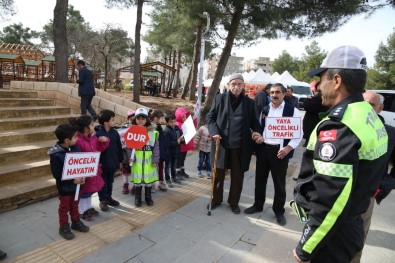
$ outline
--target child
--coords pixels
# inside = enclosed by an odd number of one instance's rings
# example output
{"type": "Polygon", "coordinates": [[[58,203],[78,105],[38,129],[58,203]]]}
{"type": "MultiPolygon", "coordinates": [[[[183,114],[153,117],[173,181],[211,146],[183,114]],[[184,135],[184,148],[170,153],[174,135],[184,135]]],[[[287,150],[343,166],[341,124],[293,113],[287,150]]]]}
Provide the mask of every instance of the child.
{"type": "Polygon", "coordinates": [[[119,206],[120,203],[112,198],[112,192],[114,179],[114,175],[116,170],[121,168],[121,163],[123,159],[122,147],[119,134],[114,128],[115,122],[114,123],[115,114],[113,111],[105,109],[101,111],[98,118],[100,125],[96,127],[96,136],[99,137],[104,136],[109,138],[109,145],[107,149],[101,154],[100,161],[102,165],[102,177],[104,181],[104,185],[102,189],[98,192],[100,203],[100,207],[102,211],[106,211],[109,209],[108,206],[119,206]]]}
{"type": "MultiPolygon", "coordinates": [[[[199,155],[198,172],[198,176],[199,178],[203,178],[202,172],[203,166],[204,163],[207,173],[207,177],[211,179],[211,169],[210,158],[211,142],[211,138],[209,135],[208,128],[206,124],[203,124],[198,130],[196,134],[194,139],[194,143],[197,149],[199,149],[199,155]]],[[[202,122],[204,123],[204,119],[202,122]]]]}
{"type": "Polygon", "coordinates": [[[176,167],[178,152],[179,152],[180,136],[181,132],[176,124],[175,115],[171,113],[166,115],[165,119],[166,121],[166,127],[164,131],[164,136],[165,146],[163,150],[164,154],[163,155],[163,159],[165,162],[165,178],[168,185],[171,189],[173,186],[173,182],[176,183],[181,184],[181,180],[176,177],[176,167]],[[171,177],[172,180],[170,180],[170,175],[171,177]]]}
{"type": "Polygon", "coordinates": [[[148,111],[144,108],[140,108],[136,110],[135,117],[133,124],[147,128],[149,137],[149,140],[145,146],[140,150],[136,149],[134,157],[131,161],[133,161],[132,168],[133,177],[133,181],[136,187],[135,200],[135,206],[140,208],[141,204],[142,186],[145,186],[145,201],[148,206],[153,206],[153,201],[151,195],[151,188],[153,183],[158,180],[157,169],[159,161],[159,140],[158,142],[159,133],[155,130],[156,126],[151,124],[150,120],[148,118],[148,111]]]}
{"type": "MultiPolygon", "coordinates": [[[[189,178],[189,175],[185,173],[184,165],[186,157],[188,151],[193,151],[195,148],[193,140],[190,140],[187,145],[182,137],[180,147],[180,151],[178,155],[178,159],[177,168],[178,169],[177,174],[179,178],[179,179],[183,180],[183,178],[189,178]]],[[[176,119],[176,123],[180,130],[182,130],[182,125],[189,116],[190,115],[189,111],[184,108],[177,108],[175,112],[176,119]]]]}
{"type": "Polygon", "coordinates": [[[149,117],[150,121],[156,125],[157,125],[156,130],[159,134],[159,141],[160,159],[158,167],[159,181],[158,189],[162,190],[163,191],[167,191],[167,187],[165,182],[164,181],[163,169],[164,159],[163,159],[166,154],[165,149],[165,142],[164,138],[163,129],[161,125],[165,123],[165,120],[163,112],[159,110],[156,110],[150,109],[149,113],[149,117]]]}
{"type": "MultiPolygon", "coordinates": [[[[70,118],[70,124],[78,130],[77,136],[78,140],[76,145],[80,148],[82,152],[102,152],[108,148],[109,144],[108,138],[104,136],[98,138],[94,134],[94,123],[91,117],[86,115],[84,115],[77,118],[70,118]]],[[[102,173],[101,164],[99,164],[98,170],[98,174],[92,177],[88,177],[85,179],[85,183],[81,189],[79,210],[80,212],[81,219],[88,221],[93,221],[93,216],[97,216],[99,212],[95,210],[92,206],[91,198],[94,193],[100,191],[104,185],[104,182],[102,178],[102,173]]]]}
{"type": "Polygon", "coordinates": [[[62,181],[62,175],[66,153],[71,152],[79,152],[80,150],[75,146],[77,139],[77,131],[69,124],[58,125],[55,132],[58,141],[48,152],[50,159],[50,164],[52,175],[56,180],[56,184],[59,195],[59,207],[58,211],[59,217],[59,233],[64,239],[69,240],[73,239],[76,236],[71,232],[69,224],[68,214],[70,214],[72,224],[71,225],[71,229],[83,232],[88,232],[89,229],[80,219],[78,207],[79,201],[75,201],[74,198],[77,184],[84,184],[85,180],[84,178],[78,178],[70,180],[66,180],[62,181]]]}
{"type": "MultiPolygon", "coordinates": [[[[121,169],[123,181],[124,182],[123,187],[122,193],[124,194],[128,194],[129,192],[129,178],[131,175],[131,169],[129,160],[130,158],[130,149],[128,149],[125,144],[125,146],[122,150],[123,154],[122,168],[121,169]]],[[[127,114],[127,118],[128,122],[122,124],[122,128],[129,128],[132,124],[133,118],[134,120],[135,111],[133,110],[128,110],[127,114]]],[[[132,195],[134,195],[135,191],[134,185],[131,191],[132,195]]]]}

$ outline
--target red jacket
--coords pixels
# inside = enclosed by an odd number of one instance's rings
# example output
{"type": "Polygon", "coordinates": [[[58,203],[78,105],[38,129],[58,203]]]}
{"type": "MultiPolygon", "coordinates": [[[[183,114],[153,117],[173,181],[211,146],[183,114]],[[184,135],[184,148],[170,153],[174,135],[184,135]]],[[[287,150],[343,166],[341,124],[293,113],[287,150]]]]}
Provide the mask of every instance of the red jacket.
{"type": "MultiPolygon", "coordinates": [[[[80,148],[82,152],[103,152],[108,148],[109,144],[109,140],[106,142],[99,142],[97,136],[93,135],[86,137],[82,134],[78,132],[77,137],[78,139],[76,145],[80,148]]],[[[102,178],[102,171],[101,164],[99,164],[98,172],[97,176],[89,177],[86,178],[85,183],[81,188],[81,193],[91,193],[100,191],[104,185],[104,182],[102,178]]]]}
{"type": "MultiPolygon", "coordinates": [[[[184,115],[187,119],[190,115],[189,111],[184,108],[177,108],[175,112],[176,119],[176,123],[178,127],[179,127],[181,131],[182,129],[183,120],[182,119],[184,115]]],[[[181,142],[180,147],[180,151],[182,152],[193,151],[195,148],[195,146],[192,138],[188,143],[189,144],[185,144],[185,142],[181,142]]],[[[196,119],[193,120],[195,126],[196,128],[197,124],[196,119]]]]}

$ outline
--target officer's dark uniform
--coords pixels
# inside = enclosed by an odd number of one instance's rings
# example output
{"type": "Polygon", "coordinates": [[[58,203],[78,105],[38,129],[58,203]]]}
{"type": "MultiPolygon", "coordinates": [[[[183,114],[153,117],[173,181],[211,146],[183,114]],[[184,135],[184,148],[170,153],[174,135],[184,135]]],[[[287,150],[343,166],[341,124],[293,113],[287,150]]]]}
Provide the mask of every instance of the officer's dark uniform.
{"type": "Polygon", "coordinates": [[[295,201],[309,210],[309,219],[304,227],[302,236],[296,249],[297,254],[302,261],[321,262],[350,262],[354,255],[362,249],[364,237],[363,224],[360,215],[368,209],[370,199],[379,185],[383,173],[386,166],[386,156],[388,136],[382,123],[370,105],[364,101],[361,92],[349,96],[331,109],[328,116],[319,123],[311,135],[302,163],[300,174],[295,190],[295,201]]]}

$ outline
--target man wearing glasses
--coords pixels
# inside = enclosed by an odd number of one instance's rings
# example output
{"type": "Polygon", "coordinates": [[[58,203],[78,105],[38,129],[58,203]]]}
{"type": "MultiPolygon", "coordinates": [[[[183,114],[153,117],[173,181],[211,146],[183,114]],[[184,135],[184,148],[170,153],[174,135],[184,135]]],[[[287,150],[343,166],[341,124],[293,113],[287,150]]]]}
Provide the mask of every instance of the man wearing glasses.
{"type": "MultiPolygon", "coordinates": [[[[251,157],[254,145],[253,138],[258,138],[261,132],[261,128],[255,115],[254,102],[243,93],[244,81],[242,74],[232,74],[229,78],[228,87],[230,91],[216,96],[206,119],[210,135],[213,139],[211,154],[215,155],[215,142],[220,139],[217,162],[215,179],[213,189],[212,210],[220,206],[223,200],[223,189],[225,173],[225,169],[230,169],[231,173],[231,181],[228,200],[232,212],[235,214],[240,214],[239,202],[243,184],[244,172],[248,171],[251,157]]],[[[214,160],[214,156],[211,156],[210,160],[214,160]]]]}

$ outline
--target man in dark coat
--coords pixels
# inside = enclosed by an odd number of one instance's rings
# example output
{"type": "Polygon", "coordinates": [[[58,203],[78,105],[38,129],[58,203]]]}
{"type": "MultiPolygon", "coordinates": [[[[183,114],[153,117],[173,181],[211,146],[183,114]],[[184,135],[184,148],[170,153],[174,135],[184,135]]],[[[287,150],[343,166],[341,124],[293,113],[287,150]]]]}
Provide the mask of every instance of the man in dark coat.
{"type": "Polygon", "coordinates": [[[253,138],[260,138],[261,128],[255,114],[254,102],[242,93],[244,86],[244,80],[242,74],[234,74],[229,77],[228,87],[230,92],[216,96],[213,102],[210,110],[206,117],[206,121],[210,135],[213,139],[211,154],[212,163],[214,162],[215,146],[215,142],[220,140],[216,169],[216,174],[214,184],[213,199],[210,207],[214,209],[222,203],[223,199],[223,189],[225,173],[225,169],[231,169],[231,183],[229,192],[228,203],[230,204],[232,212],[236,214],[240,214],[239,202],[243,184],[244,172],[248,171],[254,143],[253,138]]]}
{"type": "Polygon", "coordinates": [[[79,69],[79,75],[77,81],[76,81],[79,85],[78,90],[78,94],[81,98],[81,115],[85,115],[88,110],[94,120],[98,119],[97,118],[97,115],[91,104],[92,102],[93,97],[95,96],[94,81],[92,72],[88,69],[86,68],[85,63],[84,61],[80,60],[77,62],[77,66],[79,69]]]}

